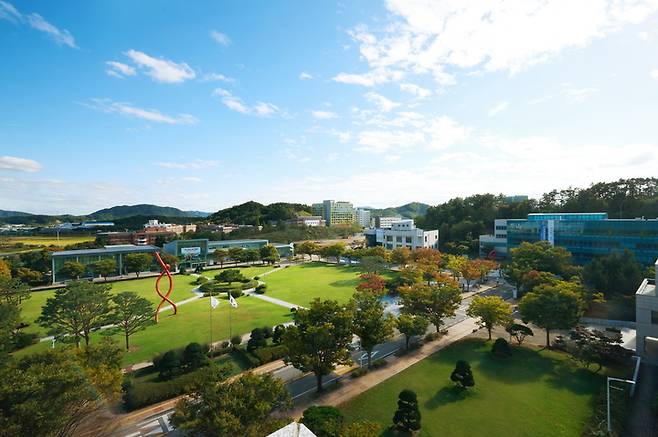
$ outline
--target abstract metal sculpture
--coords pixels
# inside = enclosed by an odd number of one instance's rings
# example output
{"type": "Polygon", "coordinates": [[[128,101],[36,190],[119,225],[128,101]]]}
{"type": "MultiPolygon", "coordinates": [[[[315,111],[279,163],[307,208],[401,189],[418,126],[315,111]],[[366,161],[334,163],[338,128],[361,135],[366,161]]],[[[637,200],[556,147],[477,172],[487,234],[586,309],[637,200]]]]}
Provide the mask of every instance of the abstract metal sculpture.
{"type": "Polygon", "coordinates": [[[155,289],[157,293],[162,299],[158,305],[154,316],[155,322],[158,323],[160,310],[166,301],[171,305],[175,314],[177,314],[177,307],[175,303],[168,298],[172,292],[173,288],[173,279],[170,272],[170,266],[167,264],[165,264],[160,255],[159,252],[155,252],[154,255],[159,265],[161,266],[162,270],[156,281],[155,285],[155,289]],[[159,284],[164,275],[166,275],[169,281],[169,285],[167,293],[163,295],[159,288],[159,284]]]}

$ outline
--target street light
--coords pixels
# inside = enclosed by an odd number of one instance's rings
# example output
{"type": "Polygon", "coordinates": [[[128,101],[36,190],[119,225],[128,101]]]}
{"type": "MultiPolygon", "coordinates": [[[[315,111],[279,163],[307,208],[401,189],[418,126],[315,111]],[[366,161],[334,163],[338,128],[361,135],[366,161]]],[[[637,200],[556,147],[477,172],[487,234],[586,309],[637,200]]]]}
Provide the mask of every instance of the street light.
{"type": "MultiPolygon", "coordinates": [[[[627,383],[635,386],[635,381],[611,377],[607,377],[607,429],[609,433],[612,432],[611,417],[611,412],[610,389],[611,387],[610,382],[615,381],[627,383]]],[[[619,390],[623,390],[620,388],[613,386],[614,389],[619,390]]]]}

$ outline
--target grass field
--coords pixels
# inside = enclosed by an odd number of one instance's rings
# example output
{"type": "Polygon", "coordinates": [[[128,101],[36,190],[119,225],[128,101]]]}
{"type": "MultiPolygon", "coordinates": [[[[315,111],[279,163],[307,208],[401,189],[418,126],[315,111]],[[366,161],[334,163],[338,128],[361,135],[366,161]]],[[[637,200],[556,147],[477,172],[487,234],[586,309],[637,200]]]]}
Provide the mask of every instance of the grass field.
{"type": "Polygon", "coordinates": [[[316,298],[337,300],[342,303],[348,301],[352,296],[359,281],[358,277],[361,272],[353,267],[328,265],[323,263],[305,263],[277,271],[267,276],[263,279],[267,284],[267,295],[273,297],[302,306],[308,306],[312,300],[316,298]]]}
{"type": "MultiPolygon", "coordinates": [[[[582,429],[593,412],[594,402],[603,383],[603,377],[576,366],[564,355],[555,352],[516,348],[512,357],[500,360],[492,358],[489,352],[492,344],[478,339],[461,341],[436,353],[339,407],[349,421],[365,419],[379,422],[384,430],[389,426],[396,409],[397,395],[405,388],[414,390],[418,396],[422,420],[421,436],[526,436],[531,437],[580,436],[582,429]],[[476,386],[464,392],[455,391],[449,377],[458,359],[465,359],[471,363],[476,386]]],[[[381,435],[390,435],[386,431],[381,435]]]]}
{"type": "Polygon", "coordinates": [[[87,242],[96,240],[94,236],[60,236],[59,240],[53,236],[21,236],[17,237],[3,237],[0,242],[5,245],[14,245],[18,243],[28,246],[48,246],[52,245],[59,246],[64,246],[72,244],[87,242]]]}

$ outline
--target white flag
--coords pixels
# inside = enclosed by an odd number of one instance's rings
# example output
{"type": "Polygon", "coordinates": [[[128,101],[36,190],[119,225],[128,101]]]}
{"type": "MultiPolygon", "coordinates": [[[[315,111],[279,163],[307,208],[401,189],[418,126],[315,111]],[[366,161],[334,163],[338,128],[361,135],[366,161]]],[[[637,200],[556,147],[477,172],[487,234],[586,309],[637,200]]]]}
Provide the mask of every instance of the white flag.
{"type": "Polygon", "coordinates": [[[236,301],[230,293],[229,294],[229,301],[230,305],[234,308],[237,308],[238,306],[238,305],[236,301]]]}
{"type": "Polygon", "coordinates": [[[211,295],[210,302],[211,308],[214,309],[220,304],[219,300],[212,296],[211,295]]]}

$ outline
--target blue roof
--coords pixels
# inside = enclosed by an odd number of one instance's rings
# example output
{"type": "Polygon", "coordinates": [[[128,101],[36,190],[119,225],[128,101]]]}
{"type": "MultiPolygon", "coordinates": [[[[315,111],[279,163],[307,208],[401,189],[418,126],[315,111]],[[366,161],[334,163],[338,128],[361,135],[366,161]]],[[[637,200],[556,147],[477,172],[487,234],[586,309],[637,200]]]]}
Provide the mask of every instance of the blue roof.
{"type": "Polygon", "coordinates": [[[154,252],[162,250],[158,247],[149,245],[140,246],[134,245],[118,245],[114,246],[106,246],[102,248],[60,251],[51,253],[53,257],[64,256],[73,256],[98,255],[137,252],[154,252]]]}

